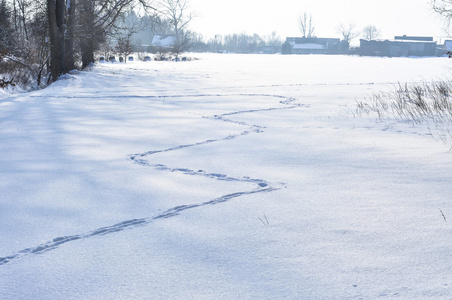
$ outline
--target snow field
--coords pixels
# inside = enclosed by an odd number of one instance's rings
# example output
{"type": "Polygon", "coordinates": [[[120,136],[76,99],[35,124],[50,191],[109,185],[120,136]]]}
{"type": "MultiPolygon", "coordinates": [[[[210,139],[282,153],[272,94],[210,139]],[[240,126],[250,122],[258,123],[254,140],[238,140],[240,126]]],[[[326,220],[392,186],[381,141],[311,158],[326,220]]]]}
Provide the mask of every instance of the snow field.
{"type": "Polygon", "coordinates": [[[0,299],[363,299],[386,298],[415,299],[450,299],[451,272],[450,227],[450,154],[448,147],[432,139],[423,128],[405,124],[383,124],[347,114],[356,101],[377,91],[390,89],[398,81],[413,81],[450,75],[448,61],[442,58],[399,59],[329,56],[201,55],[202,60],[185,63],[150,63],[102,64],[89,71],[73,74],[44,90],[26,94],[0,96],[0,115],[1,198],[0,205],[0,299]]]}

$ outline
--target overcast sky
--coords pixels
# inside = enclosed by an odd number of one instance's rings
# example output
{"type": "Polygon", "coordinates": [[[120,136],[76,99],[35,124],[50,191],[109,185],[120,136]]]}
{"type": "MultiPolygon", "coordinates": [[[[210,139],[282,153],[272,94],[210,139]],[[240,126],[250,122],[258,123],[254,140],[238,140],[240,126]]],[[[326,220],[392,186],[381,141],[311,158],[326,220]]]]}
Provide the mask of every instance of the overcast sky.
{"type": "Polygon", "coordinates": [[[312,15],[316,37],[341,37],[337,32],[337,28],[340,23],[346,24],[353,23],[360,32],[365,25],[374,25],[381,30],[381,38],[392,38],[396,35],[434,36],[438,38],[444,36],[442,19],[434,13],[429,5],[429,0],[280,0],[276,1],[268,0],[190,0],[192,10],[197,14],[197,18],[191,22],[191,29],[204,35],[205,38],[210,38],[218,34],[242,33],[267,35],[275,30],[282,39],[288,36],[299,36],[298,19],[305,12],[312,15]]]}

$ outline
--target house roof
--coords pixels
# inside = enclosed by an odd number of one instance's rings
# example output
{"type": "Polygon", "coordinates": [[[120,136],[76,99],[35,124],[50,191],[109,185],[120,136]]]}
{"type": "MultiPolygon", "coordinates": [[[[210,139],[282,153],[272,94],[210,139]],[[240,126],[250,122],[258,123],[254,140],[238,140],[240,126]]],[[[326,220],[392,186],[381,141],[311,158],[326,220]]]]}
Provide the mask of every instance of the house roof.
{"type": "Polygon", "coordinates": [[[304,44],[321,44],[325,45],[331,43],[339,43],[341,39],[337,38],[321,38],[313,37],[315,38],[293,37],[286,37],[286,42],[297,45],[304,44]]]}
{"type": "Polygon", "coordinates": [[[152,46],[161,47],[169,47],[173,46],[176,40],[176,37],[172,35],[165,35],[167,36],[161,35],[155,35],[153,39],[151,44],[152,46]]]}
{"type": "Polygon", "coordinates": [[[374,43],[377,42],[382,43],[386,42],[397,43],[411,43],[428,44],[437,44],[437,42],[435,41],[414,40],[410,40],[388,39],[374,39],[372,40],[360,39],[360,42],[370,42],[374,43]]]}
{"type": "Polygon", "coordinates": [[[432,42],[433,41],[433,37],[421,36],[410,36],[404,35],[402,36],[395,36],[394,39],[397,40],[417,41],[421,41],[430,42],[428,41],[432,42]]]}

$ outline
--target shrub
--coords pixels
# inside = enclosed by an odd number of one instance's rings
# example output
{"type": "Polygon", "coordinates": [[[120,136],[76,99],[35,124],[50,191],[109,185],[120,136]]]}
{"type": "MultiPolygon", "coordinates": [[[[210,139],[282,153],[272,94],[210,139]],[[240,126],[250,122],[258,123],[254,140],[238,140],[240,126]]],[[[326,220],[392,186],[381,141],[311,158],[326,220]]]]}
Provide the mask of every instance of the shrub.
{"type": "Polygon", "coordinates": [[[24,89],[36,89],[36,84],[35,75],[31,70],[20,65],[14,62],[8,60],[4,60],[0,62],[0,74],[2,74],[2,80],[5,84],[0,88],[5,88],[9,86],[16,86],[20,87],[24,89]]]}

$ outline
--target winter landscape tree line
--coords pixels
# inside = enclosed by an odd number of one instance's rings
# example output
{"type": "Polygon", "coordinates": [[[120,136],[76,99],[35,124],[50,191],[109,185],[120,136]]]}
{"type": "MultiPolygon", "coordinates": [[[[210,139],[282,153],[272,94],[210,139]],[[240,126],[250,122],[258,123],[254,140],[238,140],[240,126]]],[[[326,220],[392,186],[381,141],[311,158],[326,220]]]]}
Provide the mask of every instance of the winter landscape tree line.
{"type": "MultiPolygon", "coordinates": [[[[194,17],[189,8],[189,0],[0,0],[0,74],[9,74],[8,78],[1,75],[2,87],[14,84],[44,86],[66,73],[76,68],[85,68],[95,61],[96,54],[108,55],[113,53],[126,56],[133,52],[171,52],[176,56],[188,50],[195,52],[217,52],[256,53],[265,48],[284,52],[283,39],[275,32],[265,36],[242,33],[238,34],[218,35],[208,40],[201,35],[188,29],[189,23],[194,17]],[[176,36],[172,47],[153,47],[151,37],[155,34],[176,36]]],[[[380,31],[376,26],[370,25],[359,31],[352,23],[347,25],[341,24],[336,29],[347,46],[355,38],[361,35],[364,39],[371,40],[379,37],[380,31]]],[[[305,13],[297,19],[301,36],[308,38],[315,37],[315,28],[312,15],[305,13]]],[[[452,0],[432,0],[431,4],[433,9],[450,21],[452,14],[452,0]]]]}
{"type": "Polygon", "coordinates": [[[77,67],[84,69],[95,61],[95,53],[113,45],[120,52],[126,53],[131,47],[131,38],[133,34],[141,30],[146,26],[153,28],[164,27],[170,33],[176,36],[176,44],[187,44],[184,37],[191,16],[187,11],[188,0],[163,0],[159,1],[143,0],[0,0],[0,55],[1,67],[0,74],[8,74],[23,81],[35,81],[37,86],[45,85],[77,67]]]}
{"type": "Polygon", "coordinates": [[[254,53],[263,45],[280,46],[282,42],[275,32],[263,38],[257,35],[237,34],[218,36],[206,42],[201,35],[188,30],[188,26],[193,17],[188,6],[189,0],[19,0],[0,0],[0,52],[2,87],[17,83],[23,86],[44,86],[76,68],[85,68],[95,61],[96,55],[105,55],[118,54],[124,57],[133,52],[170,52],[176,55],[190,49],[194,51],[225,51],[243,53],[254,53]],[[176,36],[172,47],[153,47],[151,42],[154,34],[176,36]]]}

